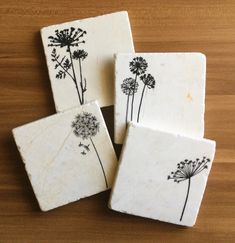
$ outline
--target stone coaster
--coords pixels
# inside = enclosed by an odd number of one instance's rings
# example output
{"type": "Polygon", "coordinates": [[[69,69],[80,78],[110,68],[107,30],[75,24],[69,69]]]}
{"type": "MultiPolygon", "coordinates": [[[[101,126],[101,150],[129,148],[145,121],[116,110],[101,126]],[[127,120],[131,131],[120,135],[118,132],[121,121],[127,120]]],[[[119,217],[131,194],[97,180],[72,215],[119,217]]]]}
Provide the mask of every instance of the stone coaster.
{"type": "Polygon", "coordinates": [[[187,136],[198,137],[202,138],[204,134],[204,116],[206,61],[205,55],[198,53],[138,53],[136,54],[117,54],[115,68],[115,143],[121,144],[125,136],[126,128],[129,121],[137,122],[150,127],[161,129],[166,131],[179,133],[187,136]]]}
{"type": "Polygon", "coordinates": [[[113,73],[114,71],[114,53],[123,52],[134,52],[134,49],[131,30],[127,11],[123,11],[96,17],[84,19],[46,27],[41,29],[41,34],[50,77],[54,100],[57,112],[63,111],[92,100],[98,100],[101,107],[113,105],[114,103],[113,99],[114,81],[113,73]]]}
{"type": "Polygon", "coordinates": [[[211,140],[191,138],[166,132],[156,130],[139,125],[130,123],[120,160],[117,174],[112,191],[110,202],[110,208],[116,211],[163,221],[180,225],[191,226],[195,224],[198,213],[215,153],[215,142],[211,140]]]}
{"type": "Polygon", "coordinates": [[[96,101],[73,109],[59,113],[37,121],[13,129],[13,134],[34,191],[42,211],[46,211],[95,194],[106,190],[110,188],[112,184],[117,162],[116,156],[100,109],[96,101]]]}

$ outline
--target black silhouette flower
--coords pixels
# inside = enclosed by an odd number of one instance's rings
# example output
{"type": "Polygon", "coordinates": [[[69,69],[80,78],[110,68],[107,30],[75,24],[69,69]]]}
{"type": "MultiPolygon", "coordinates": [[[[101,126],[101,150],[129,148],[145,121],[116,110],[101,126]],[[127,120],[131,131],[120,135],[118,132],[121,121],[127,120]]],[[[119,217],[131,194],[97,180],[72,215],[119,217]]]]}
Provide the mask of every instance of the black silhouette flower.
{"type": "Polygon", "coordinates": [[[139,78],[143,81],[144,85],[145,85],[150,89],[155,88],[155,81],[154,77],[150,74],[145,74],[143,75],[139,78]]]}
{"type": "Polygon", "coordinates": [[[88,55],[88,53],[83,50],[75,50],[73,53],[73,59],[79,60],[78,59],[84,60],[88,55]]]}
{"type": "Polygon", "coordinates": [[[83,50],[75,50],[73,53],[72,58],[76,60],[79,60],[79,64],[80,78],[80,87],[82,92],[81,99],[83,105],[84,102],[84,93],[86,90],[86,79],[83,80],[82,67],[82,63],[81,63],[88,55],[88,53],[83,50]]]}
{"type": "Polygon", "coordinates": [[[124,78],[122,85],[121,83],[121,88],[123,92],[123,93],[127,95],[126,114],[126,120],[125,118],[126,123],[126,127],[127,127],[128,119],[129,101],[130,96],[132,96],[132,98],[137,91],[138,89],[138,83],[132,78],[126,78],[125,80],[124,78]]]}
{"type": "MultiPolygon", "coordinates": [[[[99,162],[103,175],[106,187],[107,188],[108,188],[108,184],[104,168],[100,157],[94,142],[92,138],[93,137],[99,132],[100,124],[96,116],[92,115],[92,113],[84,112],[82,113],[77,115],[71,125],[73,129],[74,134],[78,137],[80,137],[83,139],[89,139],[93,147],[99,162]]],[[[82,147],[87,148],[88,151],[89,149],[89,144],[85,146],[87,147],[82,147]]],[[[86,155],[86,153],[84,150],[81,154],[86,155]]],[[[82,144],[80,142],[79,147],[80,145],[82,146],[82,144]]]]}
{"type": "Polygon", "coordinates": [[[121,83],[121,88],[124,94],[128,95],[132,95],[137,92],[138,88],[138,82],[137,84],[133,78],[126,78],[125,80],[124,78],[122,85],[121,83]]]}
{"type": "Polygon", "coordinates": [[[187,160],[187,159],[177,164],[177,169],[175,172],[171,172],[171,175],[168,176],[168,179],[172,179],[176,182],[178,183],[188,179],[198,174],[205,169],[209,168],[207,164],[211,161],[209,160],[211,159],[204,157],[203,158],[200,162],[200,160],[198,157],[195,161],[189,160],[187,160]]]}
{"type": "Polygon", "coordinates": [[[49,36],[48,38],[50,42],[47,46],[54,47],[51,54],[52,60],[55,64],[55,69],[59,68],[55,78],[60,79],[65,78],[67,74],[71,78],[75,85],[76,90],[78,95],[79,103],[82,105],[85,101],[84,94],[87,89],[87,83],[85,78],[83,78],[81,61],[85,59],[88,54],[83,50],[79,50],[72,52],[71,47],[79,46],[80,43],[85,43],[85,41],[79,41],[87,32],[79,28],[75,29],[74,27],[70,27],[70,29],[55,30],[55,36],[49,36]],[[78,85],[77,77],[74,64],[73,59],[79,59],[80,82],[78,85]],[[56,47],[62,48],[67,47],[66,51],[69,52],[62,57],[56,53],[56,47]]]}
{"type": "Polygon", "coordinates": [[[155,87],[155,82],[156,84],[154,77],[150,74],[142,74],[144,75],[140,76],[141,81],[145,84],[144,85],[142,92],[140,101],[138,111],[137,118],[137,122],[139,122],[140,114],[141,109],[144,95],[146,87],[150,89],[156,88],[155,87]]]}
{"type": "Polygon", "coordinates": [[[130,71],[134,74],[139,75],[145,73],[146,69],[147,69],[148,65],[146,61],[143,57],[135,57],[130,63],[129,65],[130,69],[130,71]]]}
{"type": "MultiPolygon", "coordinates": [[[[145,73],[146,69],[147,69],[148,65],[146,61],[143,57],[135,57],[129,64],[130,70],[134,75],[135,73],[135,83],[137,83],[137,77],[141,74],[145,73]]],[[[131,122],[133,119],[134,109],[134,105],[135,93],[132,95],[131,108],[131,122]]]]}
{"type": "Polygon", "coordinates": [[[188,180],[188,187],[185,201],[181,215],[180,220],[181,221],[183,217],[189,194],[191,183],[191,178],[196,175],[202,172],[203,170],[208,169],[208,164],[210,161],[210,159],[205,157],[201,160],[198,158],[194,161],[185,159],[185,160],[177,164],[177,169],[175,172],[171,172],[171,174],[167,177],[168,181],[170,179],[174,180],[174,182],[179,183],[183,181],[188,180]]]}
{"type": "Polygon", "coordinates": [[[85,43],[85,41],[80,41],[79,43],[79,39],[87,32],[79,28],[76,31],[74,27],[69,28],[71,29],[65,29],[58,31],[60,30],[55,30],[55,36],[50,36],[48,37],[51,43],[47,45],[50,46],[57,46],[61,47],[61,48],[66,46],[67,47],[67,51],[69,51],[69,48],[73,46],[77,46],[81,43],[85,43]]]}
{"type": "Polygon", "coordinates": [[[82,139],[86,139],[90,138],[94,136],[98,133],[100,124],[96,117],[92,115],[93,114],[86,112],[81,113],[83,114],[78,114],[75,118],[75,119],[72,123],[72,128],[74,129],[73,131],[75,135],[82,138],[82,139]]]}

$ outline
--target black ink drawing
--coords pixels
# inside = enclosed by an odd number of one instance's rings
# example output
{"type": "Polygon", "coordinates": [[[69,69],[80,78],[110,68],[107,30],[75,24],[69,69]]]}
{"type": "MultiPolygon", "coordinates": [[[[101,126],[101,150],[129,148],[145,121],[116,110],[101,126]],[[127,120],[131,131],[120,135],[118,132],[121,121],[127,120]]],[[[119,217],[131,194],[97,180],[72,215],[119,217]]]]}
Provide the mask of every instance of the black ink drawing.
{"type": "Polygon", "coordinates": [[[208,165],[207,165],[210,161],[210,159],[205,157],[204,156],[202,160],[201,161],[198,157],[195,161],[189,160],[187,160],[187,159],[177,164],[177,169],[175,172],[171,172],[171,175],[168,176],[167,179],[173,179],[175,183],[176,182],[179,183],[183,181],[188,180],[188,185],[186,197],[182,212],[181,214],[180,221],[182,221],[182,220],[186,206],[188,199],[190,190],[191,182],[191,178],[196,175],[202,172],[203,170],[208,169],[208,165]]]}
{"type": "Polygon", "coordinates": [[[90,150],[89,146],[91,145],[89,144],[87,145],[85,145],[83,146],[86,151],[89,152],[90,150]]]}
{"type": "Polygon", "coordinates": [[[87,145],[80,142],[78,146],[84,148],[85,150],[83,151],[88,152],[90,151],[89,145],[90,147],[90,144],[87,144],[87,145]]]}
{"type": "MultiPolygon", "coordinates": [[[[101,167],[105,182],[106,186],[107,189],[108,187],[107,179],[106,177],[102,162],[99,155],[95,145],[93,141],[92,137],[95,137],[99,131],[100,124],[96,117],[90,113],[86,112],[84,112],[82,113],[77,115],[72,123],[72,126],[74,134],[78,137],[80,137],[84,140],[85,140],[89,139],[93,147],[99,161],[101,167]]],[[[89,149],[89,145],[85,145],[88,149],[89,149]]],[[[81,142],[79,145],[82,144],[81,142]]],[[[79,146],[82,147],[82,146],[83,145],[79,146]]]]}
{"type": "Polygon", "coordinates": [[[86,155],[86,153],[84,149],[81,153],[82,155],[86,155]]]}
{"type": "Polygon", "coordinates": [[[154,89],[155,87],[155,81],[154,77],[150,74],[145,74],[140,77],[141,81],[145,84],[144,85],[142,92],[140,101],[139,105],[137,118],[137,122],[139,122],[139,118],[142,104],[144,94],[146,87],[150,89],[154,89]]]}
{"type": "Polygon", "coordinates": [[[55,30],[55,36],[49,36],[50,44],[47,45],[50,47],[54,47],[51,54],[51,58],[52,62],[55,62],[55,69],[58,69],[58,73],[56,75],[56,79],[64,79],[67,75],[71,78],[75,85],[77,91],[78,97],[80,104],[84,104],[85,100],[84,98],[84,94],[87,90],[87,83],[85,78],[83,78],[82,69],[82,62],[88,55],[88,53],[81,49],[79,49],[72,51],[71,47],[77,47],[81,44],[86,42],[84,40],[80,40],[87,32],[79,28],[75,29],[74,27],[69,28],[71,29],[55,30]],[[74,60],[78,60],[79,64],[80,80],[80,88],[77,81],[75,69],[74,60]],[[61,48],[66,47],[66,51],[68,54],[68,56],[64,55],[63,57],[60,57],[60,54],[57,54],[57,48],[61,48]],[[72,72],[70,71],[72,68],[72,72]]]}
{"type": "Polygon", "coordinates": [[[126,112],[126,128],[127,126],[128,117],[129,105],[129,100],[130,96],[133,96],[137,91],[138,87],[138,83],[132,78],[126,78],[121,85],[121,90],[122,88],[123,93],[127,95],[127,99],[126,112]]]}
{"type": "MultiPolygon", "coordinates": [[[[147,69],[148,65],[145,59],[141,57],[136,57],[130,62],[129,66],[130,68],[130,70],[134,75],[135,73],[135,83],[137,83],[137,77],[142,74],[145,73],[146,69],[147,69]]],[[[132,97],[131,108],[131,122],[133,119],[134,102],[134,98],[135,94],[134,93],[132,97]]]]}
{"type": "Polygon", "coordinates": [[[139,122],[140,113],[144,95],[146,88],[153,89],[155,88],[155,81],[154,77],[150,74],[145,75],[145,71],[146,73],[148,67],[148,63],[146,61],[143,57],[135,57],[129,64],[130,72],[131,72],[135,75],[134,78],[128,78],[124,79],[122,84],[121,85],[122,92],[127,95],[126,116],[126,128],[127,126],[129,110],[129,102],[130,96],[132,97],[131,104],[131,116],[130,120],[133,121],[134,111],[135,92],[136,94],[139,86],[138,81],[138,77],[143,83],[143,88],[139,105],[137,118],[137,122],[139,122]]]}

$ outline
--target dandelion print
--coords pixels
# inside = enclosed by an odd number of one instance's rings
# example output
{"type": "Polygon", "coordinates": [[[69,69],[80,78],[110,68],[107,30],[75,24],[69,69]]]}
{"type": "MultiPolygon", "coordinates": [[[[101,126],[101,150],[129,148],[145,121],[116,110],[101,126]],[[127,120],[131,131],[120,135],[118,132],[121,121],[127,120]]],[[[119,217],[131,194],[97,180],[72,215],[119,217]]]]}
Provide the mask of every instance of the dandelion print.
{"type": "Polygon", "coordinates": [[[208,169],[208,164],[211,160],[208,158],[204,157],[200,160],[198,157],[195,161],[189,160],[187,160],[187,159],[177,164],[177,169],[175,172],[171,172],[171,174],[166,178],[169,180],[171,179],[175,181],[173,182],[179,183],[183,181],[188,180],[188,186],[185,200],[183,208],[180,219],[181,222],[184,214],[188,199],[190,190],[191,182],[191,178],[202,172],[203,170],[208,169]]]}
{"type": "Polygon", "coordinates": [[[82,99],[82,104],[84,104],[84,94],[86,90],[86,80],[85,78],[83,83],[82,68],[81,62],[88,56],[88,53],[83,50],[77,50],[73,52],[73,59],[78,60],[79,60],[79,64],[80,78],[80,87],[82,92],[81,101],[82,99]]]}
{"type": "Polygon", "coordinates": [[[137,92],[138,88],[138,82],[137,84],[133,78],[127,78],[125,79],[124,79],[122,84],[121,85],[122,92],[127,95],[127,99],[126,112],[126,128],[127,126],[128,116],[129,104],[129,100],[130,96],[132,96],[137,92]]]}
{"type": "Polygon", "coordinates": [[[75,59],[79,59],[83,60],[87,57],[88,53],[83,50],[77,50],[73,52],[73,58],[75,59]]]}
{"type": "Polygon", "coordinates": [[[155,82],[156,84],[154,77],[150,74],[145,74],[146,70],[147,72],[148,65],[147,61],[142,57],[136,57],[132,59],[132,60],[129,64],[129,68],[131,73],[135,74],[135,78],[129,78],[125,79],[121,85],[121,90],[122,88],[123,93],[127,95],[126,116],[126,128],[127,126],[129,105],[129,103],[130,96],[132,96],[131,105],[131,116],[130,120],[132,121],[133,120],[134,112],[134,107],[135,93],[137,93],[137,90],[139,86],[139,84],[137,81],[138,76],[143,83],[143,87],[140,99],[137,116],[137,122],[139,122],[141,109],[146,88],[150,89],[154,89],[155,87],[155,82]]]}
{"type": "MultiPolygon", "coordinates": [[[[92,137],[95,137],[99,131],[100,125],[99,121],[98,120],[95,116],[90,113],[86,112],[84,112],[82,113],[77,115],[72,123],[73,133],[74,131],[75,136],[80,137],[84,140],[85,140],[89,139],[91,143],[99,161],[99,163],[101,167],[105,182],[106,186],[107,189],[108,187],[107,179],[106,177],[103,165],[95,145],[93,141],[92,137]]],[[[87,150],[88,152],[88,148],[90,152],[89,145],[85,145],[87,146],[87,150]]],[[[80,143],[79,146],[83,146],[86,149],[82,143],[80,143]]],[[[85,151],[81,153],[84,155],[87,153],[85,151]]]]}
{"type": "Polygon", "coordinates": [[[142,92],[140,101],[139,105],[137,118],[137,122],[139,122],[139,118],[142,104],[143,98],[145,92],[146,86],[149,89],[154,89],[155,87],[155,81],[154,77],[150,74],[145,74],[141,76],[140,79],[144,84],[144,86],[142,92]]]}
{"type": "MultiPolygon", "coordinates": [[[[137,83],[137,78],[140,74],[144,74],[146,72],[148,65],[146,61],[143,57],[136,57],[129,63],[130,70],[134,75],[135,73],[135,83],[137,83]]],[[[131,120],[133,120],[134,103],[135,94],[132,95],[131,110],[131,120]]]]}
{"type": "Polygon", "coordinates": [[[49,36],[48,38],[50,42],[48,45],[50,47],[54,47],[51,54],[51,58],[52,62],[55,62],[55,69],[60,68],[56,76],[57,79],[61,79],[66,77],[67,75],[71,78],[75,85],[78,96],[79,102],[80,104],[84,104],[84,94],[87,89],[86,79],[83,80],[82,71],[82,67],[81,62],[87,57],[87,53],[83,50],[77,50],[72,53],[72,47],[77,47],[81,44],[83,44],[86,42],[84,40],[80,40],[87,32],[79,28],[75,29],[74,27],[69,28],[71,29],[55,30],[55,36],[49,36]],[[79,88],[76,75],[75,70],[74,60],[79,60],[80,82],[80,88],[79,88]],[[66,52],[68,52],[68,56],[65,55],[61,58],[59,54],[57,54],[57,47],[62,48],[66,47],[66,52]]]}
{"type": "Polygon", "coordinates": [[[141,74],[145,73],[145,72],[147,69],[148,65],[146,61],[143,57],[135,57],[130,63],[129,65],[130,69],[130,71],[134,74],[140,75],[141,74]]]}
{"type": "Polygon", "coordinates": [[[58,46],[62,48],[65,47],[67,47],[67,51],[69,52],[70,47],[78,46],[81,43],[85,43],[85,41],[80,41],[80,39],[86,32],[79,28],[75,31],[75,27],[71,27],[69,31],[69,29],[64,29],[60,31],[59,30],[55,30],[55,36],[49,36],[48,39],[50,40],[50,44],[47,46],[52,46],[56,47],[58,46]]]}

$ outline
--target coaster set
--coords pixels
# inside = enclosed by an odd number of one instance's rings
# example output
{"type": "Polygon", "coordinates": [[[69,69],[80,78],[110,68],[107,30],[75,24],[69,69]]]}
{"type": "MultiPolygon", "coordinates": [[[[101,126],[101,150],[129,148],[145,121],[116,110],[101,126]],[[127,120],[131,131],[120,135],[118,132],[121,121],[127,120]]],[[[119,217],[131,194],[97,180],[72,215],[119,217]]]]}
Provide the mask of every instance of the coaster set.
{"type": "Polygon", "coordinates": [[[206,57],[200,53],[135,53],[129,19],[126,11],[75,21],[42,28],[41,33],[56,110],[56,114],[13,129],[14,138],[23,161],[37,200],[42,211],[47,211],[112,188],[108,206],[115,211],[191,227],[195,224],[215,154],[215,142],[204,138],[205,85],[206,75],[206,57]],[[114,139],[116,144],[123,144],[122,152],[118,162],[100,107],[110,106],[114,104],[114,139]]]}

